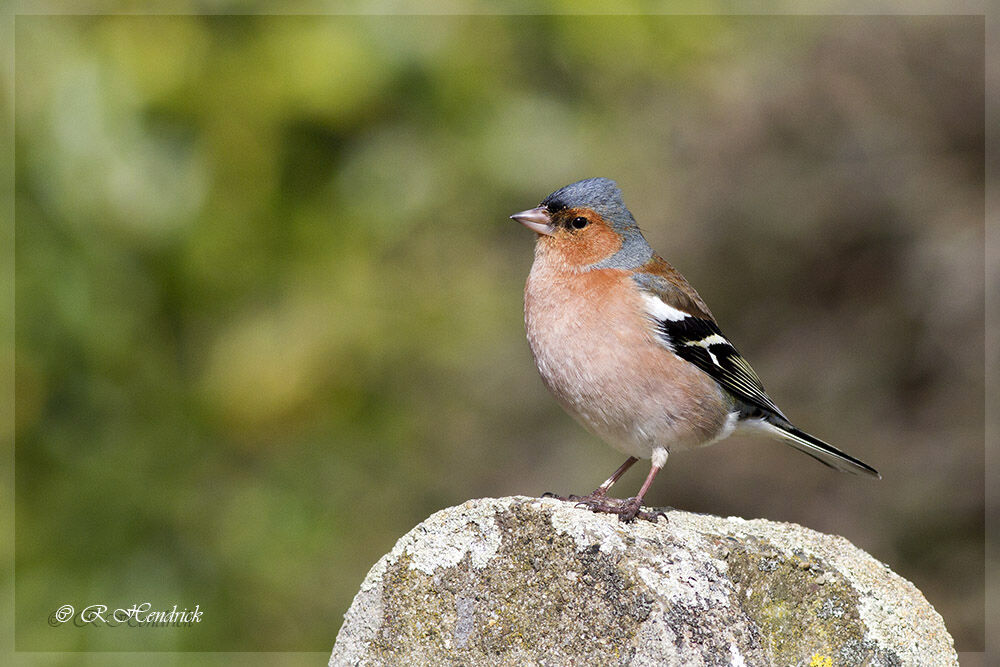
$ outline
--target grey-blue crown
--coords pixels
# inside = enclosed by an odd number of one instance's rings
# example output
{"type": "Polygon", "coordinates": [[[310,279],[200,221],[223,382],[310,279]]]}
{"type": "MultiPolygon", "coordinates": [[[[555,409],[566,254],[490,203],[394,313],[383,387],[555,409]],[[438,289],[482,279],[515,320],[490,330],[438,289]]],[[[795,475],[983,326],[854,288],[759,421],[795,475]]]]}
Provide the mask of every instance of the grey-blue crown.
{"type": "Polygon", "coordinates": [[[632,215],[624,203],[621,191],[613,180],[605,178],[588,178],[568,185],[554,192],[544,199],[541,204],[551,209],[565,207],[569,208],[580,207],[591,208],[615,228],[621,231],[636,227],[636,223],[632,215]]]}
{"type": "Polygon", "coordinates": [[[624,203],[621,192],[614,181],[606,178],[590,178],[567,185],[546,197],[542,204],[550,209],[585,207],[595,211],[621,235],[622,246],[615,254],[590,266],[591,269],[613,268],[618,269],[635,269],[645,264],[653,256],[653,252],[640,231],[632,215],[624,203]]]}

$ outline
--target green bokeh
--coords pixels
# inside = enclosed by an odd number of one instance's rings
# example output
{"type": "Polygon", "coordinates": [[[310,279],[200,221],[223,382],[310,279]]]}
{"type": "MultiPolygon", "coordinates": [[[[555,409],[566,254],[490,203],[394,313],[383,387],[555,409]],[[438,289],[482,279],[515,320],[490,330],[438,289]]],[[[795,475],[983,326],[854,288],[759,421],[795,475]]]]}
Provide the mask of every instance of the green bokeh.
{"type": "Polygon", "coordinates": [[[845,535],[917,584],[944,616],[961,650],[982,650],[983,24],[981,17],[361,16],[20,16],[15,21],[16,217],[16,641],[19,650],[327,651],[365,572],[403,533],[435,510],[476,496],[588,491],[621,461],[562,414],[536,378],[521,326],[521,288],[531,260],[532,236],[506,218],[568,182],[591,176],[615,177],[654,246],[693,281],[782,407],[796,422],[882,470],[881,484],[837,475],[769,444],[740,439],[672,459],[649,501],[699,511],[788,520],[845,535]],[[50,627],[46,619],[60,604],[125,606],[145,601],[167,608],[200,605],[205,620],[193,628],[142,630],[50,627]]]}

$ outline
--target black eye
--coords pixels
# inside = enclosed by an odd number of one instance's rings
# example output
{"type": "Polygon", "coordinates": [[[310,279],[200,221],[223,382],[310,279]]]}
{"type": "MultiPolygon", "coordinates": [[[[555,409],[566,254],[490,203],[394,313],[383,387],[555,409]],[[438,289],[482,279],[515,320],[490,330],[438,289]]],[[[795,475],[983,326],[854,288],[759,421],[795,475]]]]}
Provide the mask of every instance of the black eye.
{"type": "Polygon", "coordinates": [[[571,224],[576,229],[582,229],[589,224],[589,220],[585,217],[581,217],[574,218],[571,224]]]}

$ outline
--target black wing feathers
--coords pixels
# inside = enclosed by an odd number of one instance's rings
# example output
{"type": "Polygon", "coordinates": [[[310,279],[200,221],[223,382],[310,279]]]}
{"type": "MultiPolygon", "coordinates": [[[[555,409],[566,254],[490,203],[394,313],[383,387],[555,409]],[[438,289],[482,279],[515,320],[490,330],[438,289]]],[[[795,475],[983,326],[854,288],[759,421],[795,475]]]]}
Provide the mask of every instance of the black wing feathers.
{"type": "Polygon", "coordinates": [[[828,444],[794,427],[767,395],[761,382],[752,368],[723,334],[706,309],[688,309],[680,297],[685,296],[677,286],[655,276],[643,275],[635,280],[645,291],[650,319],[662,344],[678,356],[706,373],[741,403],[740,416],[744,419],[761,419],[765,425],[795,448],[830,467],[847,472],[880,476],[875,469],[828,444]]]}
{"type": "Polygon", "coordinates": [[[676,354],[708,374],[727,390],[743,402],[768,414],[787,419],[766,393],[757,375],[732,344],[724,337],[716,323],[711,320],[689,316],[679,320],[657,319],[655,323],[662,340],[676,354]]]}

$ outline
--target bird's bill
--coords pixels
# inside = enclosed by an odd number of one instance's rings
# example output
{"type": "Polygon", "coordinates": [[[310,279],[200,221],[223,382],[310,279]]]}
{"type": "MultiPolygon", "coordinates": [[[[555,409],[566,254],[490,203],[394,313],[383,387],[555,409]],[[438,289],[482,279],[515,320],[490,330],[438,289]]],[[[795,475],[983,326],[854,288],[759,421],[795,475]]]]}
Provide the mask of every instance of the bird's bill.
{"type": "Polygon", "coordinates": [[[555,231],[549,212],[544,205],[536,208],[520,212],[509,217],[517,221],[529,229],[543,235],[553,235],[555,231]]]}

